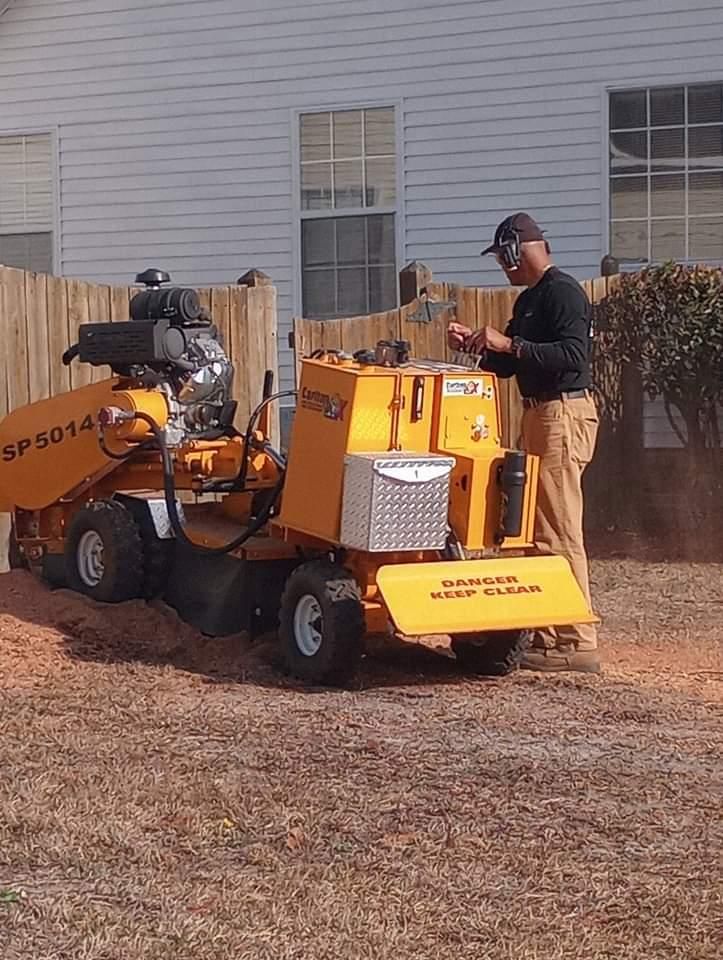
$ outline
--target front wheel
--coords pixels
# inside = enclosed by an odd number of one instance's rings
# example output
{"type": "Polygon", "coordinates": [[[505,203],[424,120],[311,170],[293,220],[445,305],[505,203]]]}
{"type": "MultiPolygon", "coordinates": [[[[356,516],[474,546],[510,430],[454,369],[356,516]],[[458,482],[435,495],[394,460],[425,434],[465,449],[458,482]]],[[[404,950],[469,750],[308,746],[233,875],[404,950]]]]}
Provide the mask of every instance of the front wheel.
{"type": "Polygon", "coordinates": [[[481,676],[504,676],[519,668],[521,662],[531,643],[532,633],[526,630],[512,630],[510,631],[493,631],[476,634],[464,634],[453,637],[451,644],[452,650],[463,669],[481,676]]]}
{"type": "Polygon", "coordinates": [[[329,562],[312,561],[299,566],[289,577],[281,600],[279,633],[284,663],[288,672],[308,683],[322,685],[344,686],[350,682],[356,674],[363,652],[365,621],[358,585],[348,570],[329,562]]]}
{"type": "Polygon", "coordinates": [[[100,602],[116,603],[141,597],[144,561],[140,531],[131,513],[120,503],[110,500],[100,500],[88,504],[78,510],[70,524],[65,547],[65,565],[67,584],[71,589],[84,594],[100,602]]]}

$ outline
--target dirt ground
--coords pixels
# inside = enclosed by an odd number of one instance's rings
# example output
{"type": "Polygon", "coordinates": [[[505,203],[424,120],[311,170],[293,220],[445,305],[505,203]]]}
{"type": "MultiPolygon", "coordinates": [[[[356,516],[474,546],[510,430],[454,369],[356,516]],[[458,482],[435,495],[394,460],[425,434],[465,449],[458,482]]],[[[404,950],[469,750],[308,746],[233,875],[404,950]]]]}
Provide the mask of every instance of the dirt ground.
{"type": "Polygon", "coordinates": [[[300,960],[448,958],[698,960],[720,957],[723,932],[723,565],[656,565],[611,559],[593,564],[594,599],[603,619],[604,675],[544,677],[526,673],[495,681],[467,680],[444,650],[387,646],[367,659],[358,691],[304,691],[280,677],[272,646],[202,640],[166,611],[137,604],[103,609],[62,592],[51,594],[22,572],[0,576],[0,957],[4,960],[300,960]]]}

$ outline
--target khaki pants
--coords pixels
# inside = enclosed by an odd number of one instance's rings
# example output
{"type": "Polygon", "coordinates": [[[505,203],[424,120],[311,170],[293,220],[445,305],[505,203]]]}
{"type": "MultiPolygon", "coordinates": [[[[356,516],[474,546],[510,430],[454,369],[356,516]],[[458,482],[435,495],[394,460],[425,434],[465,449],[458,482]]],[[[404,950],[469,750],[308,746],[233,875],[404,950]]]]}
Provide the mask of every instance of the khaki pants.
{"type": "MultiPolygon", "coordinates": [[[[541,458],[535,528],[535,539],[541,552],[558,554],[568,559],[578,583],[590,604],[588,565],[583,536],[583,499],[581,482],[584,470],[592,458],[596,445],[599,422],[594,400],[589,396],[545,402],[523,411],[521,448],[541,458]]],[[[573,625],[556,625],[553,633],[541,635],[546,645],[572,644],[579,650],[597,649],[597,633],[594,625],[573,625]]]]}

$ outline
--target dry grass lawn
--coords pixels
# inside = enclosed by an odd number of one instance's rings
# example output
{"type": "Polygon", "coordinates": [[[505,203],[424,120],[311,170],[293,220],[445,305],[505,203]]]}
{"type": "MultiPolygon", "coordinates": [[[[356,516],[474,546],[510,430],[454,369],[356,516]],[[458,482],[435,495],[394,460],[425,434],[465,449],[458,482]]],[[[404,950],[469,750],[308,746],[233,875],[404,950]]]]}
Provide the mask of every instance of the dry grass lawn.
{"type": "Polygon", "coordinates": [[[63,593],[51,594],[23,573],[0,577],[0,955],[3,960],[300,960],[450,958],[705,960],[721,957],[723,930],[722,718],[723,690],[723,566],[658,566],[607,560],[594,565],[595,598],[603,617],[604,675],[544,677],[522,673],[500,681],[472,682],[459,674],[452,659],[426,649],[387,649],[368,659],[360,689],[349,693],[299,690],[278,676],[270,647],[203,641],[164,612],[137,605],[103,610],[63,593]]]}

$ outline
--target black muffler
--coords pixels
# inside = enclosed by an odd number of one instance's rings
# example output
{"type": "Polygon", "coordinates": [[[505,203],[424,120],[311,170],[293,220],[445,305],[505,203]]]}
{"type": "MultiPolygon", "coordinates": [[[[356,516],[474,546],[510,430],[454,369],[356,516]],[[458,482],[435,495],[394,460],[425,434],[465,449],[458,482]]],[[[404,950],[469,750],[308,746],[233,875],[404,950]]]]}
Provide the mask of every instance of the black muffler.
{"type": "Polygon", "coordinates": [[[501,504],[500,523],[495,540],[500,545],[505,539],[518,537],[522,534],[525,490],[527,479],[526,467],[527,463],[527,454],[521,451],[507,451],[504,456],[503,462],[498,471],[498,482],[501,489],[501,504]]]}

